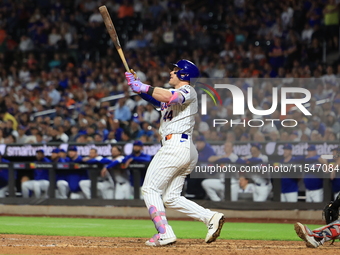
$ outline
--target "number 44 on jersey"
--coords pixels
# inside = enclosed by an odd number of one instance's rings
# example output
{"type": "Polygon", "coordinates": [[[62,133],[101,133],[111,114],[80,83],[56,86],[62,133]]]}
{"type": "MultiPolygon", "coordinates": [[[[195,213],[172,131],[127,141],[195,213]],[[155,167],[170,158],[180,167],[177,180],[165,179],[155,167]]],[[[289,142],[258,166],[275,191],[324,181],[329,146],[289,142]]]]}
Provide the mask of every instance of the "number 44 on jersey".
{"type": "Polygon", "coordinates": [[[169,110],[171,111],[166,111],[166,112],[163,117],[163,121],[167,121],[167,120],[171,121],[173,117],[173,110],[169,110]]]}

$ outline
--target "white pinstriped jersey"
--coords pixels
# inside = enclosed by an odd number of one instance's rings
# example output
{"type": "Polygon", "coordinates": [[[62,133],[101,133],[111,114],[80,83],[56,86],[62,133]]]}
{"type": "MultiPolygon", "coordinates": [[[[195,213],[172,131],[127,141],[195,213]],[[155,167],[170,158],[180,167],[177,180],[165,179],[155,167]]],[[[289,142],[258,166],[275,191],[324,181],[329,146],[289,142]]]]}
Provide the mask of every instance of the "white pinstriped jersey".
{"type": "Polygon", "coordinates": [[[181,104],[168,105],[168,103],[161,103],[161,118],[160,123],[161,123],[159,131],[160,135],[164,137],[170,134],[182,134],[182,133],[190,135],[192,134],[195,122],[194,117],[198,110],[197,95],[196,91],[192,86],[188,85],[184,85],[178,89],[170,89],[170,91],[176,91],[181,93],[184,97],[185,101],[181,104]]]}

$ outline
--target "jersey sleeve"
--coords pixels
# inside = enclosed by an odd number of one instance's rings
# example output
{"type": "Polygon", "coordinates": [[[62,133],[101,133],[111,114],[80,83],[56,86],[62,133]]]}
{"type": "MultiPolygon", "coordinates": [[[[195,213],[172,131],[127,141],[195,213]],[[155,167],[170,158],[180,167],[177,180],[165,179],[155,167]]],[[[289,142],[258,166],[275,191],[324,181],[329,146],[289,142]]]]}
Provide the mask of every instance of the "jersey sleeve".
{"type": "Polygon", "coordinates": [[[118,158],[107,165],[106,168],[111,168],[116,166],[121,163],[122,163],[122,162],[124,158],[125,157],[118,157],[118,158]]]}
{"type": "Polygon", "coordinates": [[[182,104],[187,104],[189,103],[197,97],[196,92],[193,87],[192,87],[189,85],[185,85],[178,89],[172,89],[169,91],[173,91],[178,92],[183,96],[183,100],[182,104]]]}

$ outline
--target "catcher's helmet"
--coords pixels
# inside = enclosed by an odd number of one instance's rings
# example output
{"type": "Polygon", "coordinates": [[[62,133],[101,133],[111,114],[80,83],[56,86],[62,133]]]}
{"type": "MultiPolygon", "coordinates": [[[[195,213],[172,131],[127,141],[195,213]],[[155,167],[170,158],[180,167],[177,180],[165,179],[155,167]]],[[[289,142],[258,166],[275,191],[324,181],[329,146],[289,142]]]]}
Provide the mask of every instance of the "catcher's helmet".
{"type": "Polygon", "coordinates": [[[181,69],[176,72],[177,77],[181,80],[190,82],[191,77],[192,78],[198,78],[200,74],[198,67],[195,64],[188,60],[183,59],[174,64],[172,64],[171,67],[175,66],[181,69]]]}

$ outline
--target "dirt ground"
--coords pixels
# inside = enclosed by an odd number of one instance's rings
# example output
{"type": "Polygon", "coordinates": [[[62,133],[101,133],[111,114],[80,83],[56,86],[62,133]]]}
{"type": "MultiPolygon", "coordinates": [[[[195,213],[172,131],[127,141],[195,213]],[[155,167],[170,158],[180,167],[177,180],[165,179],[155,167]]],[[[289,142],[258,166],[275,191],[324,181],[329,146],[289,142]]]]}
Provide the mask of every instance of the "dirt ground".
{"type": "Polygon", "coordinates": [[[233,240],[219,240],[210,244],[206,244],[203,239],[179,239],[175,245],[164,247],[148,247],[144,245],[145,240],[138,238],[114,238],[92,237],[72,237],[50,236],[18,235],[0,235],[0,254],[32,254],[36,255],[45,254],[78,254],[98,254],[102,255],[111,254],[122,254],[127,255],[131,254],[142,255],[162,254],[209,255],[229,254],[236,255],[241,254],[264,255],[274,255],[278,254],[282,255],[289,254],[309,255],[315,252],[326,252],[329,254],[337,254],[340,247],[340,242],[330,246],[328,242],[323,246],[316,249],[306,248],[303,241],[267,241],[233,240]]]}

